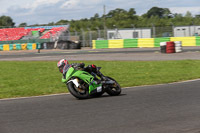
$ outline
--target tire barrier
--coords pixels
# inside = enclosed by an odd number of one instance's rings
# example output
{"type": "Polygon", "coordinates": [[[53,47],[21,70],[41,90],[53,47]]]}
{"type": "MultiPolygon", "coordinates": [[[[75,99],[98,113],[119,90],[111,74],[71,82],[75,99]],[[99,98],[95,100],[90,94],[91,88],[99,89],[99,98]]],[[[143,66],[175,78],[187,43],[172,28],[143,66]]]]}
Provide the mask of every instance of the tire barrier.
{"type": "Polygon", "coordinates": [[[161,53],[166,53],[166,47],[167,43],[165,42],[160,42],[160,49],[161,53]]]}
{"type": "Polygon", "coordinates": [[[182,42],[180,41],[174,41],[175,45],[175,52],[178,53],[182,52],[182,42]]]}
{"type": "MultiPolygon", "coordinates": [[[[78,43],[67,41],[60,41],[58,42],[57,43],[56,48],[61,49],[81,49],[81,43],[80,42],[78,43]]],[[[51,45],[51,46],[55,46],[53,45],[55,44],[51,45]]]]}
{"type": "Polygon", "coordinates": [[[81,49],[81,43],[70,43],[69,45],[69,49],[81,49]]]}
{"type": "Polygon", "coordinates": [[[167,41],[166,49],[166,53],[175,53],[175,43],[172,41],[168,42],[167,41]]]}
{"type": "Polygon", "coordinates": [[[46,43],[42,43],[41,45],[41,49],[53,49],[54,47],[54,42],[48,42],[46,43]]]}
{"type": "MultiPolygon", "coordinates": [[[[180,42],[181,40],[181,47],[184,46],[200,46],[200,37],[198,36],[194,37],[170,37],[152,38],[148,38],[130,39],[125,39],[107,40],[93,40],[93,49],[97,49],[112,48],[125,48],[142,47],[160,47],[160,42],[165,42],[174,41],[174,42],[178,41],[180,42]]],[[[181,48],[179,46],[179,48],[175,48],[175,50],[177,49],[177,52],[181,52],[181,48]]]]}
{"type": "Polygon", "coordinates": [[[172,42],[174,41],[170,41],[168,42],[160,42],[160,49],[161,53],[178,53],[182,52],[182,42],[180,41],[176,41],[172,42]]]}

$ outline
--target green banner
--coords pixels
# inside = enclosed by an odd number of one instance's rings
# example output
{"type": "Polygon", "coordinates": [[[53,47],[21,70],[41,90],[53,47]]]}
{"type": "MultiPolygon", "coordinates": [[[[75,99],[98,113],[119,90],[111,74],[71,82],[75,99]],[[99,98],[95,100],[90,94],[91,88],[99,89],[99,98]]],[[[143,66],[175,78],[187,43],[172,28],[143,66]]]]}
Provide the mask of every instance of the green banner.
{"type": "Polygon", "coordinates": [[[13,50],[13,45],[15,44],[9,44],[9,50],[13,50]]]}
{"type": "Polygon", "coordinates": [[[99,49],[108,48],[108,40],[96,40],[96,49],[99,49]]]}
{"type": "Polygon", "coordinates": [[[33,43],[28,43],[27,45],[27,49],[30,50],[32,50],[32,47],[33,43]]]}
{"type": "Polygon", "coordinates": [[[198,35],[196,38],[196,46],[200,46],[200,37],[198,35]]]}
{"type": "Polygon", "coordinates": [[[169,37],[166,37],[162,38],[155,38],[154,43],[154,47],[160,47],[160,42],[166,42],[170,41],[170,38],[169,37]]]}
{"type": "Polygon", "coordinates": [[[124,39],[124,48],[127,48],[138,47],[138,39],[124,39]]]}
{"type": "Polygon", "coordinates": [[[3,51],[3,44],[0,44],[0,51],[3,51]]]}

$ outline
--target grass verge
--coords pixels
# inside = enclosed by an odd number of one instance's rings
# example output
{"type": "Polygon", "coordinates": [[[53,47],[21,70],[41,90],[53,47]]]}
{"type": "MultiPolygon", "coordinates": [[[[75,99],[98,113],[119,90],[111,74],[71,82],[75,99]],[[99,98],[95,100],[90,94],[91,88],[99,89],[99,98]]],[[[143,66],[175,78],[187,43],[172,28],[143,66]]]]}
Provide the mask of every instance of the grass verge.
{"type": "MultiPolygon", "coordinates": [[[[173,82],[193,79],[200,78],[200,60],[185,60],[181,61],[82,61],[87,65],[91,64],[95,64],[102,67],[102,73],[109,76],[115,78],[119,82],[122,87],[137,86],[144,85],[148,85],[173,82]]],[[[65,84],[61,83],[61,79],[62,75],[58,71],[56,64],[58,62],[52,61],[29,61],[31,62],[15,61],[10,62],[8,61],[0,61],[0,99],[5,98],[32,96],[51,94],[68,92],[65,84]]]]}

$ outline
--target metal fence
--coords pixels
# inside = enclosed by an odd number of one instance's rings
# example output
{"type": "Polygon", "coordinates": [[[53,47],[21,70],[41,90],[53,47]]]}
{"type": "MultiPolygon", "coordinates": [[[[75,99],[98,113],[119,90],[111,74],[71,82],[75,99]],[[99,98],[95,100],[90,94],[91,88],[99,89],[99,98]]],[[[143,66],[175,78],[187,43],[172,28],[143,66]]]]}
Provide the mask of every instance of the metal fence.
{"type": "Polygon", "coordinates": [[[87,31],[81,30],[81,32],[73,31],[70,32],[70,40],[74,40],[73,38],[79,39],[79,41],[81,41],[83,47],[92,47],[92,40],[96,40],[103,39],[101,40],[107,39],[107,37],[104,33],[104,30],[93,31],[89,30],[87,31]]]}
{"type": "Polygon", "coordinates": [[[136,27],[124,29],[107,29],[106,31],[102,30],[94,30],[96,31],[86,30],[88,31],[81,30],[81,32],[71,31],[70,34],[72,36],[78,36],[81,42],[83,47],[92,47],[92,40],[98,40],[117,39],[124,39],[143,38],[150,38],[169,37],[180,37],[199,36],[200,34],[200,26],[177,26],[172,25],[170,26],[156,27],[153,25],[149,27],[136,27]],[[109,31],[113,31],[115,35],[116,34],[120,34],[115,37],[117,38],[109,38],[109,31]]]}
{"type": "MultiPolygon", "coordinates": [[[[135,27],[123,29],[119,29],[115,27],[112,28],[114,29],[99,30],[101,29],[94,30],[90,30],[88,27],[88,30],[86,30],[80,29],[82,30],[78,32],[76,31],[67,31],[67,33],[62,35],[59,39],[61,40],[65,40],[80,41],[83,48],[84,47],[92,47],[92,40],[98,40],[117,39],[124,39],[143,38],[149,38],[168,37],[176,37],[195,36],[199,36],[200,34],[200,26],[196,25],[188,26],[178,26],[170,25],[172,26],[155,27],[152,23],[152,26],[146,27],[135,27]]],[[[29,42],[35,42],[34,40],[30,39],[26,41],[29,42]]],[[[56,40],[52,38],[49,39],[51,42],[54,41],[56,40]]],[[[19,42],[21,41],[20,39],[19,42]]]]}
{"type": "MultiPolygon", "coordinates": [[[[167,26],[169,27],[142,27],[123,29],[107,29],[106,31],[102,30],[97,30],[93,31],[89,30],[81,30],[81,32],[74,31],[70,31],[70,38],[78,38],[81,42],[83,47],[92,47],[92,40],[99,40],[116,39],[125,39],[142,38],[148,38],[165,37],[169,37],[173,36],[173,30],[172,26],[167,26]],[[116,38],[109,38],[109,31],[114,31],[114,33],[112,34],[116,35],[116,38]],[[147,29],[149,29],[149,32],[147,32],[147,29]],[[135,33],[139,32],[138,33],[138,34],[135,33]],[[117,32],[119,33],[116,33],[117,32]]],[[[67,38],[66,36],[65,38],[67,38]]]]}

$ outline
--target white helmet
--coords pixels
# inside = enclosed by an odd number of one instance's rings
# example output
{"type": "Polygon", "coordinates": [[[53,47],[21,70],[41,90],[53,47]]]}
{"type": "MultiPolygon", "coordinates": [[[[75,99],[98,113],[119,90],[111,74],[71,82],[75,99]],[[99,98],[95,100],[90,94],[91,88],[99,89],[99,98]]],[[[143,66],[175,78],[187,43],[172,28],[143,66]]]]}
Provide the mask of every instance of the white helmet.
{"type": "Polygon", "coordinates": [[[62,59],[57,63],[57,67],[58,67],[60,72],[63,73],[63,67],[67,64],[69,64],[67,60],[66,59],[62,59]]]}

